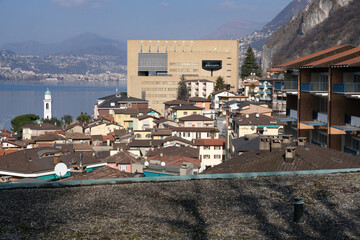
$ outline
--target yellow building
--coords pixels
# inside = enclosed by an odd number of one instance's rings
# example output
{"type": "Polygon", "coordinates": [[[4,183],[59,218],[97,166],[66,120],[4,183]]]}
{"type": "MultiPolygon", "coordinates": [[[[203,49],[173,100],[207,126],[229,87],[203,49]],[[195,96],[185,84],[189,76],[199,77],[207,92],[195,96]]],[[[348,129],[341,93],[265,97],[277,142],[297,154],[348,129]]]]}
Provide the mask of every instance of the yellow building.
{"type": "Polygon", "coordinates": [[[139,98],[145,99],[149,101],[150,106],[164,115],[164,108],[163,103],[176,98],[178,83],[182,74],[187,80],[206,79],[215,82],[218,76],[223,77],[226,84],[230,85],[232,91],[238,91],[238,40],[196,40],[192,41],[188,40],[128,40],[127,44],[128,48],[127,71],[127,87],[128,95],[139,98]]]}

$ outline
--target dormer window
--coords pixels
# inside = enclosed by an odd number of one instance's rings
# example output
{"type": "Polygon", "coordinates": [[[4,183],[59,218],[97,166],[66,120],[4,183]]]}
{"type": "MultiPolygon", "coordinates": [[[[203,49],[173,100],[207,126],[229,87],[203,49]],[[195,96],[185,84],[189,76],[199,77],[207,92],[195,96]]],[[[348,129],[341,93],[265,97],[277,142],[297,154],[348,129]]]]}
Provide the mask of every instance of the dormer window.
{"type": "Polygon", "coordinates": [[[112,102],[111,101],[110,106],[114,107],[116,105],[114,104],[116,103],[112,102]]]}

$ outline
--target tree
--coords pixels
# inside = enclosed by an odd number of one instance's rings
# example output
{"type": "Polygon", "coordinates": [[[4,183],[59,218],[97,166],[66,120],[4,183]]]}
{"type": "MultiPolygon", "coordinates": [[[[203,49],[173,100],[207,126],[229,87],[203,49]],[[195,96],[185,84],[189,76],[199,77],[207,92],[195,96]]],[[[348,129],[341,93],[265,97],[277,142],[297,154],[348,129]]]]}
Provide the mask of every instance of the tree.
{"type": "Polygon", "coordinates": [[[76,119],[77,121],[86,123],[90,122],[91,118],[89,115],[88,116],[86,112],[85,115],[82,111],[81,113],[76,119]]]}
{"type": "Polygon", "coordinates": [[[220,76],[219,76],[216,81],[216,83],[214,89],[216,91],[225,89],[226,86],[222,77],[220,76]]]}
{"type": "Polygon", "coordinates": [[[61,119],[61,120],[64,124],[65,125],[70,125],[72,123],[73,119],[74,118],[70,115],[64,115],[61,119]]]}
{"type": "Polygon", "coordinates": [[[18,116],[11,120],[12,128],[13,131],[20,133],[22,132],[22,128],[24,125],[34,123],[35,121],[40,119],[40,117],[36,115],[32,114],[24,114],[26,115],[22,115],[18,116]]]}
{"type": "Polygon", "coordinates": [[[189,92],[187,87],[186,84],[184,75],[182,75],[178,84],[177,94],[177,98],[178,100],[182,100],[186,101],[189,97],[189,92]]]}
{"type": "Polygon", "coordinates": [[[44,123],[48,123],[60,126],[62,125],[61,121],[55,117],[50,118],[52,119],[42,119],[43,124],[44,123]]]}
{"type": "Polygon", "coordinates": [[[209,130],[210,135],[211,133],[211,138],[214,138],[216,133],[217,133],[217,130],[214,128],[213,128],[209,130]]]}
{"type": "Polygon", "coordinates": [[[251,75],[251,73],[255,73],[256,75],[261,77],[261,71],[259,65],[256,61],[256,59],[253,51],[251,47],[249,46],[246,53],[245,58],[245,59],[241,68],[241,76],[242,78],[247,77],[251,75]]]}

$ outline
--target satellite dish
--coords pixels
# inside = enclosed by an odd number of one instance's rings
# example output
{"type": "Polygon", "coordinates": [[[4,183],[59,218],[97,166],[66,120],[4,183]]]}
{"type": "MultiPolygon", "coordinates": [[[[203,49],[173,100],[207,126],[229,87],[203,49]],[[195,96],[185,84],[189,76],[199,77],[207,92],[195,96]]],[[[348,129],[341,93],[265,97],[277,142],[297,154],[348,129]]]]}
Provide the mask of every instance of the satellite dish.
{"type": "Polygon", "coordinates": [[[259,118],[260,115],[257,113],[256,114],[256,118],[259,118]]]}
{"type": "Polygon", "coordinates": [[[255,126],[251,126],[251,129],[254,130],[255,128],[255,126]]]}
{"type": "Polygon", "coordinates": [[[264,127],[263,130],[266,131],[267,131],[267,127],[264,127]]]}
{"type": "Polygon", "coordinates": [[[164,166],[167,164],[165,162],[161,162],[161,166],[165,167],[164,166]]]}
{"type": "Polygon", "coordinates": [[[249,114],[245,114],[247,115],[244,117],[249,118],[249,114]]]}
{"type": "Polygon", "coordinates": [[[147,161],[145,161],[144,164],[145,166],[149,166],[149,162],[147,161]]]}
{"type": "Polygon", "coordinates": [[[55,167],[54,171],[55,169],[55,174],[59,176],[60,177],[64,176],[67,172],[68,170],[66,164],[62,163],[58,163],[58,165],[57,163],[55,167]]]}

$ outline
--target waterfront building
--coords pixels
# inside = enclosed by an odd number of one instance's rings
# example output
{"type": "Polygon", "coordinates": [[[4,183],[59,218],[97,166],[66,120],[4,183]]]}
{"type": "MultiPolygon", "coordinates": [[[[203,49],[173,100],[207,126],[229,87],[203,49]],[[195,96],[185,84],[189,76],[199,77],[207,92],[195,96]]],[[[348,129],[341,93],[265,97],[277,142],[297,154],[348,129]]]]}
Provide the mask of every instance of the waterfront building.
{"type": "MultiPolygon", "coordinates": [[[[238,40],[196,40],[192,41],[140,40],[130,40],[127,42],[128,50],[128,55],[127,88],[128,94],[134,97],[148,100],[151,107],[158,111],[163,115],[165,114],[163,103],[176,98],[177,94],[178,83],[183,75],[186,80],[196,80],[205,79],[214,83],[219,76],[223,77],[226,86],[236,92],[238,87],[238,40]]],[[[207,97],[208,92],[202,92],[199,95],[207,97]]]]}

